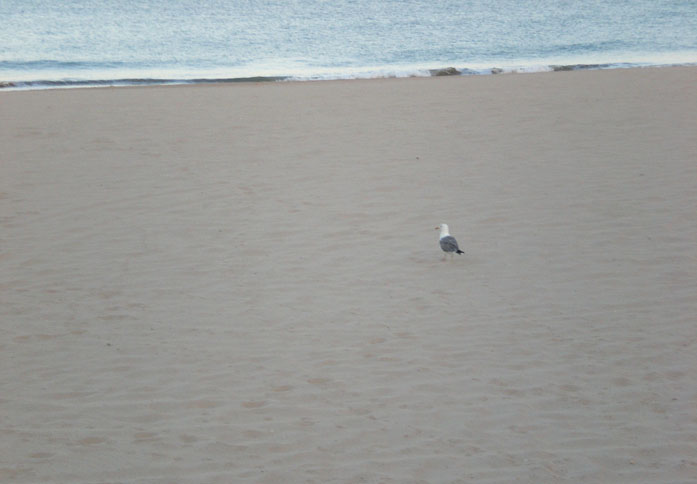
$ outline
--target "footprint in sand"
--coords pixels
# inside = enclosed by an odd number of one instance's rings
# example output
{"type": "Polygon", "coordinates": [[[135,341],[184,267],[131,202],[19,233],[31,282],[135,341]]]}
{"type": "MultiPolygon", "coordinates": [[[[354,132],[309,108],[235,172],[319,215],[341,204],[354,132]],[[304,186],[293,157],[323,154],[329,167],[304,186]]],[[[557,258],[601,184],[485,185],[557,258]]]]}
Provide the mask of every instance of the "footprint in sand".
{"type": "Polygon", "coordinates": [[[259,408],[265,405],[267,401],[246,401],[248,402],[243,402],[242,405],[245,408],[259,408]]]}
{"type": "Polygon", "coordinates": [[[79,444],[84,445],[93,445],[102,443],[106,441],[106,439],[105,438],[97,437],[87,437],[78,441],[79,444]]]}

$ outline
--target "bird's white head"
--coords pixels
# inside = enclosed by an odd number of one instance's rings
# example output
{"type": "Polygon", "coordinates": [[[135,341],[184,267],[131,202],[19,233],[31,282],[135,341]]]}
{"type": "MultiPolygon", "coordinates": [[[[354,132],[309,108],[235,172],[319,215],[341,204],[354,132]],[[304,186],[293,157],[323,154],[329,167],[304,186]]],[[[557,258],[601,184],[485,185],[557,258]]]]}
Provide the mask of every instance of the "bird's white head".
{"type": "Polygon", "coordinates": [[[447,224],[443,223],[434,229],[438,230],[439,228],[440,232],[440,236],[441,238],[445,236],[449,235],[449,229],[447,224]]]}

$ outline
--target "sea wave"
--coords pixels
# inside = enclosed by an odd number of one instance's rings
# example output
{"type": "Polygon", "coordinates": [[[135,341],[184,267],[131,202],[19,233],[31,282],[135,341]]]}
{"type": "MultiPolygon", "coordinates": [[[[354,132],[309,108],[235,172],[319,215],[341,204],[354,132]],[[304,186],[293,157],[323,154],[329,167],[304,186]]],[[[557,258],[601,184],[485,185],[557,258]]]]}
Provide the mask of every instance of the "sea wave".
{"type": "Polygon", "coordinates": [[[142,78],[106,79],[73,79],[51,80],[37,80],[9,82],[0,81],[0,89],[40,89],[63,88],[98,87],[114,87],[135,86],[158,85],[193,84],[214,83],[255,82],[273,82],[285,80],[288,77],[270,76],[250,76],[252,77],[229,78],[174,79],[142,78]]]}

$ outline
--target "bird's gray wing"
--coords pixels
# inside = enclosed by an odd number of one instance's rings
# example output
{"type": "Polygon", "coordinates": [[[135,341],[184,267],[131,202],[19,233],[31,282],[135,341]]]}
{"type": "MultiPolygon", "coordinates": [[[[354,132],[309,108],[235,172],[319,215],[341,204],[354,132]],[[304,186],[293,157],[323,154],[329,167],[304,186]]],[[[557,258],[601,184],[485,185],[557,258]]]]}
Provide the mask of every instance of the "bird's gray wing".
{"type": "Polygon", "coordinates": [[[443,251],[448,252],[455,252],[459,249],[457,241],[454,237],[448,235],[440,239],[440,246],[443,251]]]}

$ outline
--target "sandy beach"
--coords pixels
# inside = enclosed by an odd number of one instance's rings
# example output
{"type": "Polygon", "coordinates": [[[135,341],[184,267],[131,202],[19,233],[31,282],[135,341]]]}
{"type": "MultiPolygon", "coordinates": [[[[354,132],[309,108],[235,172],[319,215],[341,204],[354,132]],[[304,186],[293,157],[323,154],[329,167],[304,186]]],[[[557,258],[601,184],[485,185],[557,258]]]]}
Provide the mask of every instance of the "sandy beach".
{"type": "Polygon", "coordinates": [[[603,483],[697,483],[697,67],[674,67],[457,77],[0,92],[0,482],[7,483],[603,483]],[[443,259],[435,226],[446,222],[466,254],[443,259]]]}

